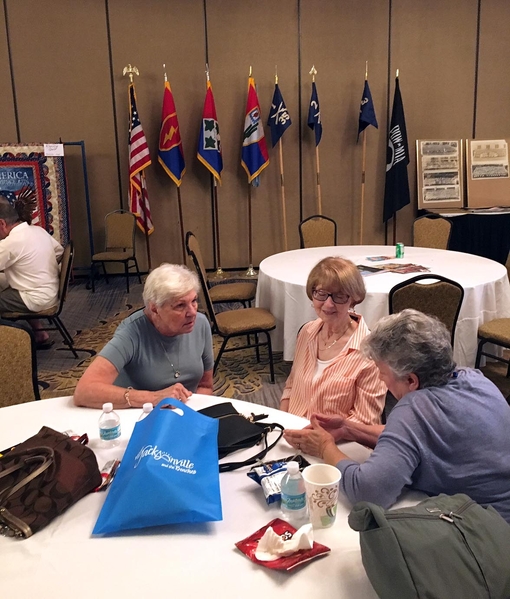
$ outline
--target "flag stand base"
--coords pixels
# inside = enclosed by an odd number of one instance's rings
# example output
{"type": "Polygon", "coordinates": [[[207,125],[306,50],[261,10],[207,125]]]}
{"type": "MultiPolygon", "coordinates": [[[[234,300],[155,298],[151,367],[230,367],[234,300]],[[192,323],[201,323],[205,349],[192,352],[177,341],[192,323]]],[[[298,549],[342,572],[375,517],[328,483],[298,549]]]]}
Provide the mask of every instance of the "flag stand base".
{"type": "Polygon", "coordinates": [[[253,265],[250,264],[249,267],[245,273],[245,276],[248,277],[256,277],[257,275],[256,271],[253,269],[253,265]]]}
{"type": "Polygon", "coordinates": [[[227,274],[223,271],[221,267],[218,267],[214,274],[209,278],[214,279],[223,279],[227,277],[227,274]]]}

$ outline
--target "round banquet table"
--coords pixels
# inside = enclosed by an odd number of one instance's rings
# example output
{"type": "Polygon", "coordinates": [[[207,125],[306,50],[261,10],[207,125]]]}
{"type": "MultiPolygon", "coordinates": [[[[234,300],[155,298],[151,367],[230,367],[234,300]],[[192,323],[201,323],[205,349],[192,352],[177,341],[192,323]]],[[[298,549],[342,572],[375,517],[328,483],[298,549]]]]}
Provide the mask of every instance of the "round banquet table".
{"type": "MultiPolygon", "coordinates": [[[[255,599],[274,597],[282,592],[295,599],[309,599],[317,594],[318,587],[322,596],[349,599],[377,599],[362,566],[358,534],[350,529],[347,522],[350,507],[345,497],[340,499],[337,518],[333,527],[315,531],[315,540],[332,548],[330,553],[290,572],[274,571],[253,563],[236,549],[235,542],[244,539],[279,515],[278,505],[267,506],[260,487],[248,478],[247,468],[220,474],[223,520],[211,523],[167,526],[127,532],[115,536],[91,538],[91,532],[105,498],[105,493],[90,493],[30,539],[22,540],[0,537],[1,574],[0,579],[0,598],[17,599],[21,597],[90,599],[94,597],[128,598],[181,596],[190,598],[255,599]]],[[[108,459],[121,458],[141,409],[120,410],[123,443],[112,449],[99,449],[97,422],[101,411],[75,407],[70,396],[28,403],[0,409],[0,451],[33,435],[44,425],[63,431],[70,429],[80,434],[87,432],[101,468],[108,459]]],[[[267,414],[270,422],[278,422],[288,428],[302,428],[308,421],[286,413],[242,401],[229,399],[240,413],[248,415],[252,412],[267,414]]],[[[369,450],[355,443],[344,443],[341,448],[351,457],[362,462],[369,454],[369,450]]],[[[208,396],[194,395],[187,404],[196,409],[225,400],[208,396]]],[[[269,456],[274,459],[291,455],[294,450],[282,439],[269,456]]],[[[424,495],[408,492],[398,505],[413,504],[424,495]]],[[[232,455],[243,460],[254,452],[253,448],[232,455]]]]}
{"type": "MultiPolygon", "coordinates": [[[[277,325],[272,334],[273,350],[283,352],[284,360],[293,361],[297,334],[303,324],[315,318],[316,314],[306,293],[306,282],[311,269],[323,258],[329,256],[343,256],[358,264],[377,266],[390,262],[406,264],[410,263],[430,268],[430,274],[438,274],[456,281],[464,287],[464,296],[455,333],[454,358],[459,366],[474,367],[476,355],[478,327],[486,322],[496,318],[510,317],[510,286],[505,266],[489,259],[466,253],[406,246],[404,258],[377,262],[367,261],[368,256],[395,256],[394,246],[335,246],[293,250],[270,256],[260,263],[256,300],[256,305],[269,310],[275,317],[277,325]]],[[[356,307],[356,311],[363,315],[368,327],[372,328],[378,320],[389,313],[388,296],[392,287],[405,280],[424,273],[401,274],[386,272],[364,277],[367,294],[365,300],[356,307]]]]}

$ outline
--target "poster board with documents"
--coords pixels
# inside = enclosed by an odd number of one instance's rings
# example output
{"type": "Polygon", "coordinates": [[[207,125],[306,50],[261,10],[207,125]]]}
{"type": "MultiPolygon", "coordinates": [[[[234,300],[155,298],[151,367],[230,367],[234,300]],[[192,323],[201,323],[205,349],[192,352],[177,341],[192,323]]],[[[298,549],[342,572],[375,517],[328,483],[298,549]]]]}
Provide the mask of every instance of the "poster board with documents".
{"type": "Polygon", "coordinates": [[[499,206],[510,206],[509,142],[505,139],[493,140],[474,140],[466,140],[466,169],[467,191],[467,207],[472,208],[489,208],[499,206]]]}

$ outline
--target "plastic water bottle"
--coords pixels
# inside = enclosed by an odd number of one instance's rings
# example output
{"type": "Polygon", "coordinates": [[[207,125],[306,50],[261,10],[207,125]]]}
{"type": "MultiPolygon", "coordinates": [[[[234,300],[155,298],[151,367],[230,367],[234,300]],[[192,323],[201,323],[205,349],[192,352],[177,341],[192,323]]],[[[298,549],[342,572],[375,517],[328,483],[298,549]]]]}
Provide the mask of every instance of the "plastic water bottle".
{"type": "Polygon", "coordinates": [[[121,430],[120,419],[116,412],[114,412],[112,403],[109,402],[102,405],[103,412],[99,419],[99,432],[103,447],[108,448],[117,446],[120,442],[121,430]]]}
{"type": "Polygon", "coordinates": [[[148,415],[153,409],[153,404],[149,402],[143,404],[142,411],[138,419],[138,423],[139,422],[146,418],[148,415]]]}
{"type": "Polygon", "coordinates": [[[291,461],[287,463],[287,472],[284,476],[281,482],[281,506],[282,518],[297,529],[309,522],[308,513],[306,502],[305,484],[297,462],[291,461]]]}

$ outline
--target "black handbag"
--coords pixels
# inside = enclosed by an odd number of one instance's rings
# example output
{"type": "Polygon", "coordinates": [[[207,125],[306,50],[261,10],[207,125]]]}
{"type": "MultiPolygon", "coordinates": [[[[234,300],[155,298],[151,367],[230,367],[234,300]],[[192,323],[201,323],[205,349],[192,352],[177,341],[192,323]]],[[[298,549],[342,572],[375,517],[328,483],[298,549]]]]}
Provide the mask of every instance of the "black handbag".
{"type": "Polygon", "coordinates": [[[218,451],[220,459],[233,452],[264,443],[264,448],[249,459],[238,462],[231,462],[219,464],[220,472],[232,471],[242,467],[254,464],[265,457],[268,452],[277,444],[283,434],[284,427],[276,423],[263,423],[258,421],[267,418],[267,414],[252,414],[248,417],[239,413],[229,401],[203,408],[200,413],[219,420],[218,442],[218,451]],[[267,435],[275,429],[279,430],[278,438],[268,445],[267,435]]]}

